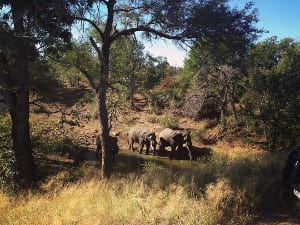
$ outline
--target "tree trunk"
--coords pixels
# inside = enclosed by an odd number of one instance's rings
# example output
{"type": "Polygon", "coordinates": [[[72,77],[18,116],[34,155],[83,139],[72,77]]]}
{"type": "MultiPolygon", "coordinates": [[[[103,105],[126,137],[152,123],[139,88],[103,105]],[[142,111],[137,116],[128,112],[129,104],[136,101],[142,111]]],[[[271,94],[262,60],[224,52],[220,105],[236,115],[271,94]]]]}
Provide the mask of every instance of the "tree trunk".
{"type": "Polygon", "coordinates": [[[134,101],[135,85],[135,74],[133,70],[130,77],[130,83],[129,87],[130,91],[130,104],[131,108],[134,108],[134,101]]]}
{"type": "Polygon", "coordinates": [[[20,190],[24,190],[32,188],[34,185],[36,177],[35,176],[35,169],[31,145],[29,127],[29,93],[28,89],[22,89],[15,92],[12,96],[13,101],[11,107],[10,113],[12,121],[12,132],[13,148],[16,162],[17,176],[17,182],[19,186],[20,190]]]}
{"type": "Polygon", "coordinates": [[[222,97],[221,102],[220,122],[222,131],[225,131],[227,128],[227,118],[226,120],[227,112],[227,89],[226,87],[225,93],[222,97]]]}
{"type": "Polygon", "coordinates": [[[9,101],[10,103],[10,113],[12,121],[12,130],[13,148],[16,161],[17,177],[17,181],[21,190],[30,189],[34,184],[36,179],[34,162],[32,154],[32,148],[30,139],[29,122],[29,82],[28,59],[28,48],[25,43],[25,36],[23,21],[24,12],[22,8],[12,4],[12,8],[14,29],[18,37],[15,48],[14,63],[12,70],[12,89],[9,101]]]}
{"type": "Polygon", "coordinates": [[[108,83],[109,71],[109,63],[110,45],[111,43],[108,38],[103,42],[102,51],[102,59],[101,63],[100,80],[99,86],[97,92],[98,109],[99,115],[99,133],[100,139],[102,146],[102,163],[101,176],[104,178],[108,178],[111,176],[112,168],[112,150],[109,144],[109,136],[108,115],[106,101],[108,83]]]}
{"type": "Polygon", "coordinates": [[[109,145],[109,137],[108,120],[108,116],[106,104],[106,90],[102,87],[100,88],[97,94],[98,109],[99,115],[98,114],[99,120],[99,133],[102,149],[102,161],[101,176],[104,178],[108,178],[111,176],[112,168],[112,153],[111,149],[109,145]]]}
{"type": "Polygon", "coordinates": [[[230,100],[232,108],[234,119],[236,120],[238,119],[237,112],[235,105],[234,97],[235,95],[235,86],[233,83],[232,88],[230,92],[230,100]]]}

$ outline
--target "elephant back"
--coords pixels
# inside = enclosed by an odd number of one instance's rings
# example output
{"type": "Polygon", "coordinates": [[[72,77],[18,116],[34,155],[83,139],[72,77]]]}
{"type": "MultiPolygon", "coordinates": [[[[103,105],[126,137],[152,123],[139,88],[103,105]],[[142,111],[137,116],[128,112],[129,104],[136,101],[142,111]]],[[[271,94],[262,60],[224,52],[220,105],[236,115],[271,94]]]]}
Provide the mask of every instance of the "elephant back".
{"type": "Polygon", "coordinates": [[[175,131],[169,128],[165,128],[167,129],[162,130],[159,136],[160,140],[161,138],[164,139],[170,139],[168,138],[172,137],[172,135],[174,132],[175,131]]]}
{"type": "Polygon", "coordinates": [[[128,135],[129,137],[134,138],[138,138],[144,136],[148,136],[153,135],[155,138],[155,134],[154,131],[148,130],[150,129],[139,127],[133,127],[129,130],[128,135]]]}
{"type": "Polygon", "coordinates": [[[186,140],[190,141],[191,137],[190,136],[190,131],[185,129],[178,129],[174,130],[169,128],[165,128],[160,134],[159,138],[162,139],[166,140],[173,139],[175,140],[182,139],[182,141],[186,141],[186,140]]]}

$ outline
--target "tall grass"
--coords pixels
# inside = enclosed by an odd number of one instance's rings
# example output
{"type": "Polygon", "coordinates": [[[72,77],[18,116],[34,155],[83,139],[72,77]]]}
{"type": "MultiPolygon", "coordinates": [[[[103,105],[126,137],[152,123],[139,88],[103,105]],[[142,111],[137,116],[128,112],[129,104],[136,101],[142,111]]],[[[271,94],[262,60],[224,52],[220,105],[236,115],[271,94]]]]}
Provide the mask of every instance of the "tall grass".
{"type": "MultiPolygon", "coordinates": [[[[142,179],[137,179],[137,177],[132,177],[126,179],[106,181],[98,181],[94,180],[69,186],[57,193],[53,191],[45,195],[34,195],[14,200],[8,199],[5,195],[0,195],[1,202],[0,213],[0,224],[12,224],[16,225],[35,224],[121,224],[217,224],[221,222],[223,217],[223,209],[227,207],[227,204],[233,196],[227,181],[222,180],[210,185],[204,195],[194,198],[189,197],[183,185],[171,185],[165,189],[158,189],[154,188],[142,179]]],[[[154,183],[158,181],[153,180],[154,183]]]]}
{"type": "Polygon", "coordinates": [[[247,224],[256,214],[273,205],[278,205],[279,200],[275,198],[279,192],[278,188],[282,158],[272,155],[237,156],[233,157],[223,152],[216,152],[209,163],[201,163],[193,162],[192,167],[189,162],[173,161],[152,157],[150,161],[145,155],[143,161],[138,161],[142,169],[137,173],[121,173],[115,170],[115,175],[109,180],[102,180],[97,176],[86,178],[74,184],[69,183],[63,178],[69,174],[58,174],[42,186],[45,194],[35,194],[13,198],[0,193],[0,224],[55,224],[132,224],[202,224],[206,225],[225,224],[247,224]]]}

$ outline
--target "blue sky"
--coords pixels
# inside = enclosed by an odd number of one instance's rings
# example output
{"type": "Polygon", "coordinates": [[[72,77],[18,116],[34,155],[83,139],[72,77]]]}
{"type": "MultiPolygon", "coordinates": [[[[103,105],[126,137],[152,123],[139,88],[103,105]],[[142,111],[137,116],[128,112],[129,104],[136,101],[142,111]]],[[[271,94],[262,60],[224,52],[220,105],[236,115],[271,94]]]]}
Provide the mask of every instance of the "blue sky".
{"type": "MultiPolygon", "coordinates": [[[[258,10],[258,16],[260,21],[257,23],[257,27],[262,28],[270,32],[262,35],[259,40],[263,40],[267,38],[272,36],[276,36],[280,39],[287,37],[293,38],[297,41],[300,41],[300,0],[254,0],[255,6],[258,10]]],[[[154,56],[163,56],[167,57],[168,62],[173,66],[183,66],[183,59],[187,56],[187,52],[180,50],[169,41],[161,40],[151,43],[145,43],[145,47],[146,51],[150,52],[154,56]]],[[[232,5],[244,5],[247,0],[234,0],[232,5]]]]}
{"type": "Polygon", "coordinates": [[[261,39],[264,39],[271,36],[276,36],[280,39],[287,37],[290,37],[300,41],[300,0],[257,0],[255,5],[258,10],[258,15],[260,20],[257,25],[260,28],[264,28],[270,32],[263,35],[261,39]]]}

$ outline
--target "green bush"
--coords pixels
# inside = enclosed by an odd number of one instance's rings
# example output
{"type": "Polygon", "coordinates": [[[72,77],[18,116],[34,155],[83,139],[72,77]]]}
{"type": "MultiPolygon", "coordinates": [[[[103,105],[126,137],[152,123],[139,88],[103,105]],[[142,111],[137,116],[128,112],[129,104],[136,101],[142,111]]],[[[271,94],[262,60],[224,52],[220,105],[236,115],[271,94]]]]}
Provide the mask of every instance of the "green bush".
{"type": "Polygon", "coordinates": [[[80,162],[83,158],[83,147],[81,147],[79,142],[75,139],[69,136],[62,136],[58,134],[55,134],[57,124],[52,122],[48,122],[43,124],[31,124],[31,138],[32,148],[35,153],[45,154],[49,154],[70,155],[75,161],[80,162]]]}
{"type": "Polygon", "coordinates": [[[203,139],[202,137],[206,130],[204,129],[206,128],[201,128],[197,129],[193,129],[191,133],[191,136],[192,140],[197,142],[202,143],[203,139]]]}
{"type": "Polygon", "coordinates": [[[177,117],[165,115],[161,115],[163,116],[159,116],[157,120],[160,125],[164,127],[174,129],[178,128],[179,124],[179,118],[177,117]]]}
{"type": "Polygon", "coordinates": [[[15,158],[13,152],[12,146],[11,131],[11,122],[10,117],[8,115],[0,117],[0,171],[0,188],[7,191],[13,191],[17,188],[14,183],[16,175],[15,162],[15,158]]]}
{"type": "Polygon", "coordinates": [[[143,169],[143,171],[146,172],[158,172],[164,169],[163,167],[156,162],[154,161],[146,161],[143,165],[142,163],[143,169]]]}

